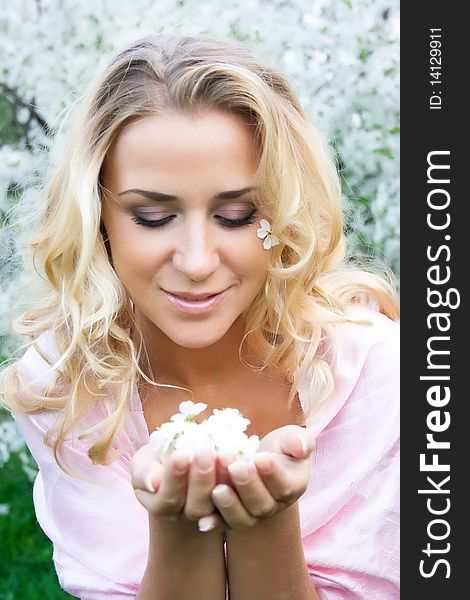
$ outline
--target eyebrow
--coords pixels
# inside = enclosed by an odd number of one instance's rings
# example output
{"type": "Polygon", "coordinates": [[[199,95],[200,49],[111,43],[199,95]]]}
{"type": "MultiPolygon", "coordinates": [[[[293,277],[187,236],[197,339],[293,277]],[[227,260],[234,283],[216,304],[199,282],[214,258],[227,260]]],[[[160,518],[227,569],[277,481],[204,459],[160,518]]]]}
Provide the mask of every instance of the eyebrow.
{"type": "MultiPolygon", "coordinates": [[[[156,202],[165,201],[171,201],[180,200],[177,196],[166,194],[160,192],[137,189],[130,189],[119,193],[118,196],[131,193],[139,195],[156,202]]],[[[230,190],[222,192],[213,197],[216,200],[235,199],[251,191],[257,190],[257,187],[247,187],[239,190],[230,190]]]]}

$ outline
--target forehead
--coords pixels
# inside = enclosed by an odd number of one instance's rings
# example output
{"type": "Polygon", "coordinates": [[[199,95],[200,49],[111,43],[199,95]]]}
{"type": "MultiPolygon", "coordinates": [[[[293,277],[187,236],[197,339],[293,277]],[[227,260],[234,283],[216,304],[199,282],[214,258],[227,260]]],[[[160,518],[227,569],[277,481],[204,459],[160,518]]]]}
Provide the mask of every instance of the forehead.
{"type": "Polygon", "coordinates": [[[181,180],[185,177],[193,177],[198,174],[216,179],[220,175],[230,175],[235,179],[252,177],[257,169],[257,154],[254,136],[250,127],[237,116],[222,111],[207,111],[194,116],[177,113],[147,116],[128,125],[119,135],[108,153],[104,165],[104,174],[119,181],[132,174],[146,178],[150,175],[181,180]]]}

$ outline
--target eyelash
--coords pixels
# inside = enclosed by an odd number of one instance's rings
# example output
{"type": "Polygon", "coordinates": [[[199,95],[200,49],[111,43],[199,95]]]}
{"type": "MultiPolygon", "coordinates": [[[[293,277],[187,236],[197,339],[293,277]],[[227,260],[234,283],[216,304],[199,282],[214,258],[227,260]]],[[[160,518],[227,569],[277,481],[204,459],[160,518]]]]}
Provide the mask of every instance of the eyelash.
{"type": "MultiPolygon", "coordinates": [[[[251,214],[247,217],[242,219],[228,219],[219,215],[216,218],[223,226],[231,228],[234,227],[239,227],[251,224],[253,223],[256,216],[256,209],[254,209],[251,214]]],[[[138,224],[147,227],[161,227],[167,224],[173,219],[174,215],[169,216],[159,220],[148,220],[144,219],[135,213],[132,220],[138,224]]]]}

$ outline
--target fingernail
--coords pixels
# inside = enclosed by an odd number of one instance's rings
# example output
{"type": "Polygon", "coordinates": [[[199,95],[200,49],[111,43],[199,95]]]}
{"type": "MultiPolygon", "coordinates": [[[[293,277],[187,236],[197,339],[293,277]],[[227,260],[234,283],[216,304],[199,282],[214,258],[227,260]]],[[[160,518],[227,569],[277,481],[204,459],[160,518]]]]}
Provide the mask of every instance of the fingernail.
{"type": "Polygon", "coordinates": [[[212,518],[208,517],[204,517],[200,519],[199,518],[198,527],[199,531],[202,532],[207,532],[212,530],[215,528],[215,524],[212,518]]]}
{"type": "Polygon", "coordinates": [[[227,469],[227,468],[230,464],[234,462],[235,458],[235,454],[233,453],[226,453],[224,454],[219,454],[219,461],[223,468],[227,469]]]}
{"type": "Polygon", "coordinates": [[[232,499],[229,490],[228,486],[223,485],[214,488],[212,492],[218,502],[224,507],[228,507],[232,503],[232,499]]]}
{"type": "Polygon", "coordinates": [[[189,456],[185,453],[176,453],[175,451],[173,458],[173,464],[174,468],[177,473],[183,473],[187,471],[189,464],[189,456]]]}
{"type": "Polygon", "coordinates": [[[244,484],[249,482],[251,475],[250,471],[248,466],[235,463],[228,466],[228,470],[233,481],[238,484],[244,484]]]}
{"type": "Polygon", "coordinates": [[[156,492],[156,490],[152,482],[152,473],[146,473],[144,477],[144,483],[146,488],[149,492],[154,493],[156,492]]]}
{"type": "Polygon", "coordinates": [[[298,434],[297,437],[300,441],[303,454],[306,454],[308,450],[308,446],[307,441],[303,435],[298,434]]]}
{"type": "Polygon", "coordinates": [[[208,451],[204,451],[197,455],[196,454],[195,460],[199,470],[203,472],[207,471],[211,468],[213,464],[214,458],[212,453],[208,451]]]}
{"type": "Polygon", "coordinates": [[[270,473],[273,469],[273,463],[271,458],[267,455],[263,455],[256,458],[256,466],[260,472],[265,474],[270,473]]]}

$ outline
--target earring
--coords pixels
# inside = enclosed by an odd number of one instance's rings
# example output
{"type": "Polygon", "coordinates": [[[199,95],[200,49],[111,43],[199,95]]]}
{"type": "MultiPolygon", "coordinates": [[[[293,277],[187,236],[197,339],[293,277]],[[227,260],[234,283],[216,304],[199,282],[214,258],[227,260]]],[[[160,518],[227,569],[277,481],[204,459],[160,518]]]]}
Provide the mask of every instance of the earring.
{"type": "Polygon", "coordinates": [[[261,219],[260,222],[261,227],[257,231],[257,237],[264,240],[263,243],[263,248],[268,251],[271,247],[279,244],[278,238],[272,234],[271,228],[271,224],[265,219],[261,219]]]}

